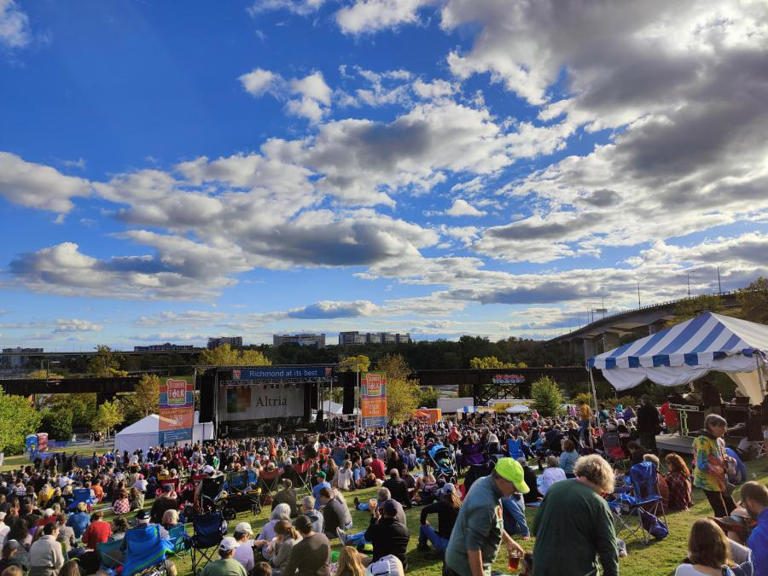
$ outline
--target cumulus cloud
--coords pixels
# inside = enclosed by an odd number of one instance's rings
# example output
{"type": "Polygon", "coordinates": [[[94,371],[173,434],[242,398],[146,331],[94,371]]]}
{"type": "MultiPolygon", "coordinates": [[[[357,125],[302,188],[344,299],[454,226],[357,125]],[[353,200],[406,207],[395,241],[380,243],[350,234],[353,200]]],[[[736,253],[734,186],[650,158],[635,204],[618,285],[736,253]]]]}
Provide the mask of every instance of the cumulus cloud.
{"type": "Polygon", "coordinates": [[[460,198],[456,198],[450,208],[445,213],[446,215],[456,217],[467,217],[465,216],[478,217],[483,216],[487,213],[480,210],[473,206],[465,200],[460,198]]]}
{"type": "Polygon", "coordinates": [[[31,35],[28,16],[21,10],[14,0],[0,0],[0,45],[4,45],[9,48],[21,48],[27,45],[31,42],[31,35]]]}
{"type": "Polygon", "coordinates": [[[274,84],[278,77],[275,73],[260,68],[256,68],[250,72],[242,75],[238,78],[246,91],[250,94],[257,97],[262,95],[270,89],[274,84]]]}
{"type": "Polygon", "coordinates": [[[288,318],[303,319],[322,319],[351,318],[365,316],[370,316],[377,312],[378,307],[370,301],[364,300],[350,301],[352,302],[336,301],[323,301],[301,308],[289,311],[286,315],[288,318]]]}
{"type": "Polygon", "coordinates": [[[336,20],[340,28],[344,33],[355,34],[374,32],[404,24],[412,24],[418,22],[418,13],[419,9],[434,2],[434,0],[360,0],[352,5],[340,9],[336,14],[336,20]]]}
{"type": "Polygon", "coordinates": [[[255,97],[259,97],[266,93],[270,93],[281,99],[287,99],[285,107],[286,112],[292,115],[306,118],[312,122],[320,122],[330,111],[332,91],[325,81],[321,72],[314,72],[302,78],[297,78],[286,80],[278,74],[261,68],[257,68],[248,73],[241,75],[238,79],[246,91],[255,97]]]}
{"type": "Polygon", "coordinates": [[[88,181],[84,179],[65,175],[49,166],[28,162],[16,155],[5,152],[0,152],[0,195],[4,196],[10,202],[26,207],[66,214],[73,208],[72,198],[89,196],[91,191],[88,181]]]}
{"type": "Polygon", "coordinates": [[[318,10],[325,2],[325,0],[255,0],[247,9],[247,11],[253,18],[264,12],[284,10],[301,15],[305,15],[310,14],[318,10]]]}
{"type": "Polygon", "coordinates": [[[97,331],[101,331],[104,325],[81,319],[58,319],[56,322],[56,326],[53,331],[55,333],[91,332],[97,331]]]}

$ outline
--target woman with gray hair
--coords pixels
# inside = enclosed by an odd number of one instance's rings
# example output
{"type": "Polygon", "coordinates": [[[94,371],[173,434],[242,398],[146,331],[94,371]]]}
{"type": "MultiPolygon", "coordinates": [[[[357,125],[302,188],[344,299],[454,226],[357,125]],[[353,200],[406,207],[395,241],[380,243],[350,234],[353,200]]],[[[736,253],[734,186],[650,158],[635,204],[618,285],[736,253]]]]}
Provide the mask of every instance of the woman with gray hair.
{"type": "Polygon", "coordinates": [[[563,481],[553,484],[547,492],[532,525],[532,533],[536,538],[534,550],[534,575],[578,576],[595,573],[598,559],[604,576],[618,576],[618,556],[612,514],[603,496],[614,491],[614,473],[609,463],[597,454],[579,457],[574,466],[575,481],[563,481]]]}
{"type": "Polygon", "coordinates": [[[276,536],[275,526],[282,520],[286,520],[290,522],[290,506],[286,503],[280,503],[271,512],[270,520],[264,525],[257,541],[257,545],[262,547],[262,553],[265,558],[268,558],[268,546],[276,536]]]}
{"type": "Polygon", "coordinates": [[[715,517],[726,517],[735,509],[736,505],[728,491],[728,485],[726,475],[728,461],[732,459],[725,453],[725,443],[723,438],[727,430],[727,421],[721,416],[717,414],[708,414],[704,421],[704,433],[695,439],[693,445],[695,457],[693,475],[693,486],[703,490],[714,512],[715,517]]]}

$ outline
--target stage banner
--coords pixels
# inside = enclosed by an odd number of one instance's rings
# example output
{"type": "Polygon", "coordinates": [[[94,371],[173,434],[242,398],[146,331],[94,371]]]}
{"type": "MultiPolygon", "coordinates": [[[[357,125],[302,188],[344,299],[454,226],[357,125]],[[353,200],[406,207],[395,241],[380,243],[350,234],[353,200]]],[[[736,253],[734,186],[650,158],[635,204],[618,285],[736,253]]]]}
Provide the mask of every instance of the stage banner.
{"type": "Polygon", "coordinates": [[[276,367],[264,366],[266,367],[240,368],[232,369],[232,381],[253,380],[275,380],[298,379],[306,379],[310,380],[319,379],[326,379],[332,377],[332,367],[318,366],[276,367]]]}
{"type": "Polygon", "coordinates": [[[191,442],[194,423],[194,384],[181,380],[167,379],[160,387],[159,418],[159,442],[165,446],[180,442],[191,442]]]}
{"type": "Polygon", "coordinates": [[[386,392],[387,378],[385,373],[381,372],[371,372],[363,374],[361,382],[361,402],[362,424],[363,428],[377,428],[386,427],[388,422],[387,413],[387,397],[386,392]]]}
{"type": "Polygon", "coordinates": [[[218,418],[220,422],[260,420],[278,418],[301,417],[304,413],[304,389],[308,382],[293,382],[267,383],[251,380],[225,381],[218,388],[218,418]]]}

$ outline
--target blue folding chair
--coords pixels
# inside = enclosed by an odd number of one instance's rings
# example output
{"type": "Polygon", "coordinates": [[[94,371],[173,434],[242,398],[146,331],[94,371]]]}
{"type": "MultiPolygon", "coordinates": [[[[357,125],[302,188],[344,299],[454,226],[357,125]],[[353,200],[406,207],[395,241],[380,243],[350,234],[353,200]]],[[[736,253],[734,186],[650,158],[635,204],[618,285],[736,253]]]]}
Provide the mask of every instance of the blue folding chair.
{"type": "Polygon", "coordinates": [[[73,498],[67,508],[68,512],[76,511],[79,503],[85,503],[89,511],[93,508],[94,501],[91,496],[91,490],[88,488],[77,488],[73,490],[73,498]]]}
{"type": "Polygon", "coordinates": [[[510,457],[516,460],[526,460],[526,457],[522,449],[521,440],[519,439],[511,439],[511,438],[507,440],[507,446],[509,457],[510,457]]]}
{"type": "Polygon", "coordinates": [[[193,534],[189,540],[189,548],[191,552],[191,556],[193,573],[196,576],[200,571],[203,566],[203,562],[207,563],[213,560],[217,548],[221,541],[226,530],[224,519],[220,511],[197,515],[192,518],[193,528],[193,534]]]}
{"type": "Polygon", "coordinates": [[[652,531],[656,522],[660,522],[664,531],[668,532],[668,524],[662,498],[659,491],[657,469],[654,463],[645,461],[631,466],[626,478],[631,488],[631,494],[623,492],[609,505],[614,514],[617,532],[626,531],[631,535],[640,534],[645,544],[649,542],[651,536],[658,537],[652,531]],[[635,518],[637,522],[630,523],[630,518],[635,518]],[[650,515],[657,520],[650,519],[650,515]]]}
{"type": "Polygon", "coordinates": [[[173,553],[176,555],[183,555],[190,549],[190,538],[186,531],[186,528],[184,524],[178,524],[168,531],[169,536],[168,539],[173,548],[173,553]]]}
{"type": "Polygon", "coordinates": [[[150,524],[135,527],[125,532],[125,547],[123,555],[123,565],[122,576],[133,576],[153,567],[157,567],[159,572],[164,571],[166,555],[173,553],[173,547],[169,541],[162,538],[159,525],[150,524]]]}

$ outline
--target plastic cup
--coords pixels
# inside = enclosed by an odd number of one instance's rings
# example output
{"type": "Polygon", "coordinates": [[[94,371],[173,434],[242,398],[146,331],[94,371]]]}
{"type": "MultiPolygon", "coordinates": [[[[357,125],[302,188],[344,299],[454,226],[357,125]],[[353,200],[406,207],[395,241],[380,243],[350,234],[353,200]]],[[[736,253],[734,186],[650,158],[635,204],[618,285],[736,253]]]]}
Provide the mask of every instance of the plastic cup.
{"type": "Polygon", "coordinates": [[[518,570],[521,557],[516,553],[510,552],[508,556],[508,569],[512,571],[518,570]]]}

